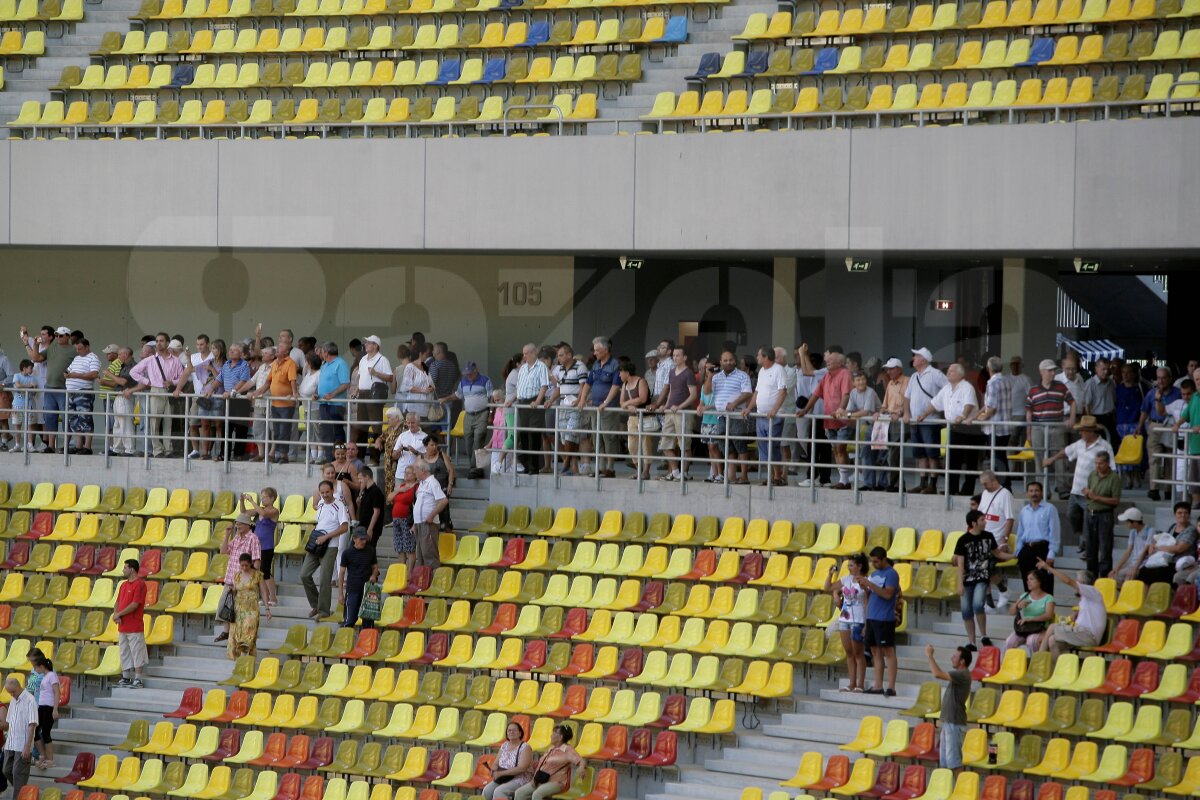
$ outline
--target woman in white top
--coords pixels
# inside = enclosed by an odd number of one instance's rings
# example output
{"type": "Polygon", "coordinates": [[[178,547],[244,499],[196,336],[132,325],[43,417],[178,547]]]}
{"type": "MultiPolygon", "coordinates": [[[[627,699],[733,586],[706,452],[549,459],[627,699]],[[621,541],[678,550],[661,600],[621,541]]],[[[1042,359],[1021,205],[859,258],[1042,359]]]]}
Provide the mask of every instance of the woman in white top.
{"type": "Polygon", "coordinates": [[[512,797],[515,791],[529,782],[533,758],[532,748],[524,740],[526,733],[518,722],[509,722],[506,731],[505,740],[501,745],[492,769],[492,779],[483,789],[484,800],[506,800],[512,797]]]}
{"type": "Polygon", "coordinates": [[[855,579],[867,574],[868,565],[866,555],[859,553],[847,558],[847,576],[835,581],[835,574],[832,569],[828,575],[825,589],[832,592],[833,600],[840,609],[837,625],[846,654],[849,685],[839,691],[862,693],[865,688],[865,676],[866,664],[864,652],[863,634],[866,597],[855,579]]]}
{"type": "MultiPolygon", "coordinates": [[[[311,351],[305,355],[307,370],[299,384],[299,394],[302,400],[306,421],[305,425],[311,425],[316,418],[316,409],[314,401],[318,388],[319,380],[320,358],[315,352],[311,351]]],[[[310,451],[309,458],[316,461],[320,456],[320,448],[315,446],[310,451]]],[[[312,431],[306,432],[314,444],[319,444],[319,439],[314,428],[312,431]]]]}
{"type": "Polygon", "coordinates": [[[396,399],[402,410],[416,413],[422,418],[427,418],[430,402],[434,396],[435,390],[432,380],[423,368],[419,361],[406,345],[400,345],[397,351],[398,365],[393,377],[396,382],[396,399]]]}

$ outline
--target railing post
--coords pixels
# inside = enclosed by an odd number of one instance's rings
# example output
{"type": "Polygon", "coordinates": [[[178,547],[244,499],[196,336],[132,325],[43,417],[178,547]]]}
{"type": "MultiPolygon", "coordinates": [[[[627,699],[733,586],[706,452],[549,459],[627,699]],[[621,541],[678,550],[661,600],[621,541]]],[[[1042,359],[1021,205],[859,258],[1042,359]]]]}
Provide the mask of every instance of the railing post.
{"type": "Polygon", "coordinates": [[[946,437],[945,456],[943,464],[943,468],[945,507],[947,511],[951,510],[951,495],[949,489],[949,481],[951,472],[949,463],[951,454],[955,443],[952,440],[952,432],[950,420],[944,420],[946,428],[946,437]]]}

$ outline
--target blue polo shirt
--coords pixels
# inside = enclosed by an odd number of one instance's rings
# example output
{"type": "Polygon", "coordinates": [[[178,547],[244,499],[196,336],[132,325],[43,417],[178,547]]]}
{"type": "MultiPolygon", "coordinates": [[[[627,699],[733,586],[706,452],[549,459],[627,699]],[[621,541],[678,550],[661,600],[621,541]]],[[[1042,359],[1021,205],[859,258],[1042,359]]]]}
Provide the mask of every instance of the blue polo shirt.
{"type": "MultiPolygon", "coordinates": [[[[896,607],[898,599],[898,593],[894,593],[890,600],[886,599],[872,592],[868,599],[868,605],[866,619],[876,621],[894,621],[896,607]]],[[[868,578],[871,583],[880,588],[899,589],[899,575],[892,565],[872,572],[868,578]]]]}
{"type": "MultiPolygon", "coordinates": [[[[1142,405],[1142,411],[1147,413],[1149,420],[1155,422],[1162,422],[1164,417],[1158,414],[1156,408],[1156,400],[1158,396],[1158,389],[1156,385],[1151,391],[1146,392],[1142,405]]],[[[1181,392],[1179,388],[1172,386],[1167,392],[1162,395],[1162,401],[1165,406],[1181,398],[1181,392]]]]}
{"type": "Polygon", "coordinates": [[[614,384],[619,381],[618,360],[610,355],[609,360],[602,363],[597,361],[589,372],[587,381],[591,389],[591,400],[593,405],[598,406],[606,400],[614,384]]]}
{"type": "MultiPolygon", "coordinates": [[[[340,358],[335,358],[330,361],[324,362],[319,371],[318,392],[319,398],[335,390],[343,384],[348,384],[350,379],[349,368],[345,361],[340,358]]],[[[332,403],[344,403],[346,399],[345,393],[334,399],[320,401],[332,403]]]]}

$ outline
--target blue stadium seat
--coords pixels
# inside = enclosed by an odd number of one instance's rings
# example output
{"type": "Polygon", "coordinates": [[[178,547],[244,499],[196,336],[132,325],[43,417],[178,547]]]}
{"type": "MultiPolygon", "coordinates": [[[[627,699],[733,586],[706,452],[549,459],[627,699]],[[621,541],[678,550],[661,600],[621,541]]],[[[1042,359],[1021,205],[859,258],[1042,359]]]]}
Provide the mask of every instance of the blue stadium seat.
{"type": "Polygon", "coordinates": [[[518,46],[523,47],[534,47],[539,46],[545,43],[549,40],[550,32],[550,26],[548,21],[533,22],[529,27],[527,32],[526,41],[518,46]]]}
{"type": "Polygon", "coordinates": [[[812,69],[802,74],[818,74],[836,67],[838,62],[839,52],[836,47],[827,47],[820,50],[817,54],[812,69]]]}
{"type": "Polygon", "coordinates": [[[1031,46],[1029,59],[1015,66],[1032,66],[1052,58],[1055,50],[1055,39],[1051,37],[1036,38],[1031,46]]]}
{"type": "Polygon", "coordinates": [[[766,71],[768,68],[769,51],[764,49],[751,52],[748,54],[743,71],[734,76],[748,78],[766,71]]]}
{"type": "Polygon", "coordinates": [[[193,82],[195,73],[195,66],[192,64],[179,64],[174,68],[171,81],[168,85],[168,88],[178,89],[193,82]]]}
{"type": "Polygon", "coordinates": [[[700,61],[696,74],[687,76],[686,80],[693,81],[705,81],[707,77],[720,70],[722,59],[721,53],[711,52],[702,55],[700,61]]]}
{"type": "Polygon", "coordinates": [[[496,82],[504,79],[506,72],[506,62],[504,57],[490,58],[485,65],[481,80],[475,81],[478,84],[486,84],[496,82]]]}
{"type": "Polygon", "coordinates": [[[437,78],[429,85],[445,85],[452,81],[458,80],[461,74],[462,64],[461,59],[448,59],[440,64],[437,78]]]}
{"type": "Polygon", "coordinates": [[[665,28],[663,36],[654,41],[657,43],[667,43],[674,44],[686,42],[688,33],[687,20],[687,16],[676,16],[669,19],[665,28]]]}

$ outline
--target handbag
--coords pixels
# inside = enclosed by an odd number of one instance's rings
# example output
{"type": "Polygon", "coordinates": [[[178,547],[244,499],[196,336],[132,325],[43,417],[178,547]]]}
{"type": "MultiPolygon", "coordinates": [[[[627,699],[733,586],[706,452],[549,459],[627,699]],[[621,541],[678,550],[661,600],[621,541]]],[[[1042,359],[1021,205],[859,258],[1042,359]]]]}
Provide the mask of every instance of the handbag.
{"type": "Polygon", "coordinates": [[[318,540],[325,532],[314,529],[310,533],[304,549],[308,553],[313,555],[318,558],[322,558],[325,554],[329,546],[328,542],[319,543],[318,540]]]}
{"type": "Polygon", "coordinates": [[[445,416],[445,410],[441,403],[435,402],[427,406],[427,420],[431,422],[440,422],[445,416]]]}
{"type": "Polygon", "coordinates": [[[661,426],[659,418],[657,415],[643,415],[641,419],[641,432],[657,432],[661,430],[661,426]]]}
{"type": "Polygon", "coordinates": [[[232,590],[225,593],[220,607],[217,614],[217,619],[222,622],[231,623],[235,622],[236,616],[234,596],[234,592],[232,590]]]}
{"type": "Polygon", "coordinates": [[[359,616],[364,620],[376,621],[380,618],[381,610],[381,596],[382,592],[381,585],[375,582],[366,582],[363,588],[363,597],[361,602],[359,616]]]}
{"type": "MultiPolygon", "coordinates": [[[[1047,628],[1047,622],[1043,620],[1029,622],[1024,619],[1019,609],[1014,616],[1014,632],[1019,636],[1027,636],[1044,632],[1047,628]]],[[[1028,596],[1026,593],[1023,598],[1028,596]]]]}

